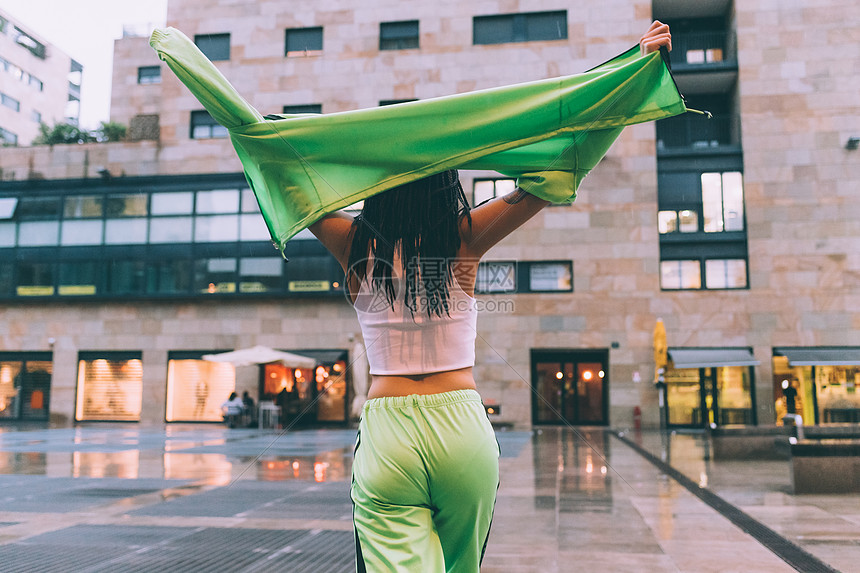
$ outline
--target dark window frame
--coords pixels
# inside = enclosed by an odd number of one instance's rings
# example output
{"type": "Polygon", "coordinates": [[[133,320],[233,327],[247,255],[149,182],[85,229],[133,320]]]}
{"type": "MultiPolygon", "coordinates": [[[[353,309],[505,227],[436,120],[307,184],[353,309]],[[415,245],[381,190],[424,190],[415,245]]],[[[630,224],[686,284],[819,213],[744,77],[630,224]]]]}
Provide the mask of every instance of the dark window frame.
{"type": "Polygon", "coordinates": [[[312,26],[308,27],[289,28],[285,30],[285,34],[284,53],[285,57],[300,57],[316,55],[320,55],[324,48],[324,35],[322,26],[312,26]],[[298,47],[301,45],[305,47],[298,47]]]}
{"type": "Polygon", "coordinates": [[[216,33],[214,34],[198,34],[194,36],[194,42],[204,55],[211,61],[226,61],[230,60],[231,52],[231,33],[216,33]]]}
{"type": "Polygon", "coordinates": [[[537,41],[559,41],[568,39],[568,27],[567,10],[548,11],[478,16],[473,16],[473,45],[491,45],[537,41]],[[529,21],[533,22],[540,18],[559,18],[556,24],[563,23],[563,26],[557,26],[560,34],[554,38],[529,30],[529,21]],[[510,28],[510,33],[501,34],[500,24],[508,24],[510,28]]]}
{"type": "Polygon", "coordinates": [[[380,22],[379,45],[379,51],[414,49],[420,49],[420,25],[418,20],[406,20],[408,21],[380,22]]]}
{"type": "Polygon", "coordinates": [[[142,66],[138,67],[137,82],[140,85],[145,85],[160,84],[162,79],[161,66],[156,65],[154,66],[142,66]]]}

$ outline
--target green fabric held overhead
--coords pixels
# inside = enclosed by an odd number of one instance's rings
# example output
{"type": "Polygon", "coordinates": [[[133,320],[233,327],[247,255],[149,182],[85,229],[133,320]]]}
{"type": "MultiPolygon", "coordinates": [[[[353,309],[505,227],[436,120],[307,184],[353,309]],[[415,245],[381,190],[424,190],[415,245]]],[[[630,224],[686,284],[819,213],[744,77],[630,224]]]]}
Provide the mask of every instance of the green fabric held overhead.
{"type": "Polygon", "coordinates": [[[226,127],[275,243],[282,251],[290,238],[320,218],[390,188],[448,169],[488,169],[517,179],[518,187],[557,204],[571,202],[581,181],[598,163],[626,125],[671,117],[687,110],[659,51],[642,57],[638,46],[585,73],[450,96],[376,108],[320,115],[280,115],[268,120],[243,99],[218,70],[180,30],[169,28],[154,31],[149,43],[216,120],[226,127]]]}

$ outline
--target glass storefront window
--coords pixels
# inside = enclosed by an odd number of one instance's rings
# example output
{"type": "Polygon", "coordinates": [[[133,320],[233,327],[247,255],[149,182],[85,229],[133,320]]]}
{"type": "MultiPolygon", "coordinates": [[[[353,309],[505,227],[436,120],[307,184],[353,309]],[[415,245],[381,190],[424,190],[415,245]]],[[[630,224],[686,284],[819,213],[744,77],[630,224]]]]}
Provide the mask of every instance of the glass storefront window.
{"type": "Polygon", "coordinates": [[[672,210],[664,210],[658,212],[658,232],[661,234],[666,234],[678,231],[678,225],[677,212],[672,210]]]}
{"type": "Polygon", "coordinates": [[[284,267],[284,260],[280,257],[248,257],[240,260],[239,269],[239,291],[248,293],[255,292],[265,292],[281,289],[281,279],[284,267]]]}
{"type": "Polygon", "coordinates": [[[170,359],[168,363],[166,422],[197,421],[219,422],[223,419],[221,405],[235,389],[236,377],[235,368],[232,364],[206,361],[197,359],[170,359]]]}
{"type": "Polygon", "coordinates": [[[748,367],[733,367],[716,367],[717,405],[720,425],[741,424],[752,424],[752,402],[748,367]]]}
{"type": "Polygon", "coordinates": [[[342,360],[330,366],[317,366],[315,370],[316,393],[318,397],[317,410],[317,421],[324,421],[341,422],[345,420],[346,394],[346,364],[342,360]]]}
{"type": "Polygon", "coordinates": [[[774,392],[776,423],[782,425],[784,416],[789,413],[790,408],[788,402],[790,396],[794,401],[794,413],[800,414],[805,424],[816,424],[814,391],[812,380],[812,366],[790,367],[788,359],[784,356],[773,356],[774,392]],[[792,387],[795,391],[786,393],[785,388],[792,387]]]}
{"type": "Polygon", "coordinates": [[[133,260],[129,261],[110,261],[108,264],[108,270],[105,287],[107,292],[113,294],[133,294],[143,292],[144,284],[145,262],[138,260],[133,260]]]}
{"type": "Polygon", "coordinates": [[[19,358],[13,355],[0,358],[0,419],[15,420],[46,420],[49,415],[49,401],[52,373],[52,363],[48,355],[43,359],[33,359],[19,358]]]}
{"type": "Polygon", "coordinates": [[[91,295],[96,294],[97,276],[99,265],[94,261],[77,261],[71,262],[59,263],[59,282],[58,293],[63,296],[74,295],[91,295]]]}
{"type": "Polygon", "coordinates": [[[700,426],[703,422],[701,407],[701,389],[699,373],[699,369],[670,369],[665,373],[666,393],[667,391],[666,401],[668,409],[668,421],[669,425],[700,426]]]}
{"type": "Polygon", "coordinates": [[[233,258],[211,258],[196,261],[194,267],[194,278],[193,287],[196,292],[213,294],[218,293],[236,293],[236,280],[237,260],[233,258]]]}
{"type": "Polygon", "coordinates": [[[127,219],[107,219],[105,225],[105,244],[142,244],[147,242],[147,237],[148,219],[144,218],[129,218],[127,219]]]}
{"type": "Polygon", "coordinates": [[[18,267],[16,293],[20,296],[49,296],[54,294],[55,266],[50,263],[35,263],[19,262],[18,267]]]}
{"type": "Polygon", "coordinates": [[[729,425],[750,425],[755,423],[752,405],[751,371],[749,367],[733,366],[721,366],[717,367],[670,369],[665,373],[669,425],[701,427],[706,424],[729,425]]]}
{"type": "Polygon", "coordinates": [[[189,292],[191,282],[190,261],[184,260],[165,260],[163,261],[155,261],[148,264],[147,271],[146,292],[151,293],[174,293],[189,292]]]}
{"type": "Polygon", "coordinates": [[[105,353],[103,359],[92,355],[79,359],[75,419],[79,421],[139,421],[142,403],[142,363],[139,357],[120,357],[105,353]]]}
{"type": "Polygon", "coordinates": [[[820,414],[820,423],[860,423],[860,395],[856,392],[860,386],[860,366],[822,366],[815,366],[815,388],[820,414]]]}

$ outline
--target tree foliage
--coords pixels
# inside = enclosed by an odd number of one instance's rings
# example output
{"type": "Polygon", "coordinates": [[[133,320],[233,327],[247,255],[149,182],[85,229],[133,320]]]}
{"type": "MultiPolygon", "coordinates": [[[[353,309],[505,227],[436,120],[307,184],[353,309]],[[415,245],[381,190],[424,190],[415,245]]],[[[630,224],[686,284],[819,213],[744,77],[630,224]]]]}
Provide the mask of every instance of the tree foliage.
{"type": "Polygon", "coordinates": [[[102,122],[99,128],[91,132],[83,129],[76,125],[64,122],[59,122],[51,126],[45,123],[41,123],[39,129],[39,135],[33,140],[32,145],[77,144],[95,142],[111,142],[120,141],[125,138],[127,129],[125,125],[115,122],[102,122]]]}

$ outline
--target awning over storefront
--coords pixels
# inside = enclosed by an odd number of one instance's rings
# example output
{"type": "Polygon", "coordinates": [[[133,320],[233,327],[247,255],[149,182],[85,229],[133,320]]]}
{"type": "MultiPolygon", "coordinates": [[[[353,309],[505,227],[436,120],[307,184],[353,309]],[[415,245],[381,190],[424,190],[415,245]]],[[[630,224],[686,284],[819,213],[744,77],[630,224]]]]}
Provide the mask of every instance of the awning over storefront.
{"type": "Polygon", "coordinates": [[[668,353],[675,369],[732,366],[758,366],[759,362],[748,348],[726,348],[704,349],[700,348],[688,349],[675,349],[669,348],[668,353]]]}
{"type": "Polygon", "coordinates": [[[807,347],[805,348],[774,348],[774,355],[787,357],[790,366],[809,366],[813,365],[820,366],[860,366],[860,347],[807,347]]]}

